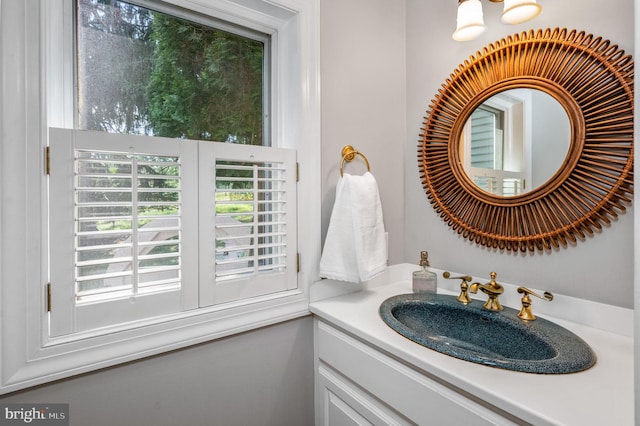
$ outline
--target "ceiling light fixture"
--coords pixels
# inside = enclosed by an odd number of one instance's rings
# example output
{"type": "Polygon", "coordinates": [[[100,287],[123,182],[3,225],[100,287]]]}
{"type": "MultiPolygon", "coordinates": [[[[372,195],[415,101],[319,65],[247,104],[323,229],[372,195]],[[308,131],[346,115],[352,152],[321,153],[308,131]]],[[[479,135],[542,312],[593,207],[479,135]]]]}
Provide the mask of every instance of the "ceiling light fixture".
{"type": "MultiPolygon", "coordinates": [[[[466,41],[475,39],[485,31],[486,27],[484,24],[482,6],[480,0],[458,0],[457,27],[452,36],[455,41],[466,41]]],[[[504,2],[504,7],[501,22],[509,24],[518,24],[532,19],[541,13],[542,7],[534,0],[488,0],[494,3],[504,2]]]]}

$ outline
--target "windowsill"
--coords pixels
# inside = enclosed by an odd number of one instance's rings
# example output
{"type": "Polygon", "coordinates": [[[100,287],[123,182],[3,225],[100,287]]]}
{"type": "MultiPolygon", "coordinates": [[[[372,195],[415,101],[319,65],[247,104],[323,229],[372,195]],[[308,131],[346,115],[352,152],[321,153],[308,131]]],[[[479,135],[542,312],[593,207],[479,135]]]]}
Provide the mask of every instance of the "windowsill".
{"type": "Polygon", "coordinates": [[[92,371],[207,342],[305,316],[309,314],[308,299],[299,294],[260,306],[214,310],[206,313],[198,313],[120,332],[112,332],[108,334],[85,333],[68,338],[58,338],[47,343],[29,359],[26,365],[4,383],[3,393],[10,392],[92,371]]]}

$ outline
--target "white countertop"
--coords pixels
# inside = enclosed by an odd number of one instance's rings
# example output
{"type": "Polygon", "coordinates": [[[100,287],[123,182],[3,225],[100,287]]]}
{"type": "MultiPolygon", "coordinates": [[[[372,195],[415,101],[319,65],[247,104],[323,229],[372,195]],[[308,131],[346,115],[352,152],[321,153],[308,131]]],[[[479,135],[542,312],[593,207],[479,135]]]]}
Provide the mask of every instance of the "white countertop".
{"type": "MultiPolygon", "coordinates": [[[[400,335],[383,322],[378,312],[380,304],[390,296],[411,292],[410,271],[418,268],[405,264],[389,267],[390,271],[371,283],[353,285],[326,280],[314,284],[310,309],[313,314],[412,366],[434,376],[526,421],[536,425],[634,425],[633,367],[633,340],[628,333],[631,326],[614,322],[632,322],[632,311],[621,308],[588,305],[594,312],[585,325],[543,314],[543,301],[534,300],[533,310],[536,315],[560,324],[585,340],[597,355],[596,365],[588,370],[574,374],[542,375],[509,371],[460,360],[424,347],[400,335]],[[619,326],[623,335],[594,327],[598,321],[606,322],[609,328],[619,326]]],[[[438,273],[439,293],[457,294],[445,287],[453,288],[456,283],[443,280],[438,273]]],[[[569,298],[561,299],[560,305],[580,302],[569,298]]],[[[585,306],[575,306],[575,312],[584,312],[585,306]]],[[[520,308],[506,299],[505,306],[520,308]]],[[[482,299],[481,295],[473,298],[482,299]]]]}

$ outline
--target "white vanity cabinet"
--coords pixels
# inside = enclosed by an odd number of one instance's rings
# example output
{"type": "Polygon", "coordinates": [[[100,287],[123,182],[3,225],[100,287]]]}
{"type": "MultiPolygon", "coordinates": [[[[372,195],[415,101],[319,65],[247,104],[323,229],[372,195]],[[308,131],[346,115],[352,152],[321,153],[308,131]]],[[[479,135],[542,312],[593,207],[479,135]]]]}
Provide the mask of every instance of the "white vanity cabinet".
{"type": "Polygon", "coordinates": [[[316,426],[387,425],[468,425],[506,425],[523,424],[523,422],[507,418],[507,413],[499,413],[495,407],[491,407],[417,370],[317,318],[314,321],[315,345],[316,420],[316,426]]]}
{"type": "MultiPolygon", "coordinates": [[[[424,347],[402,336],[384,323],[379,314],[379,307],[387,298],[412,291],[410,277],[415,265],[392,265],[384,274],[345,293],[346,283],[324,280],[316,284],[310,310],[314,317],[316,404],[316,426],[373,425],[424,425],[447,426],[504,425],[567,426],[600,425],[634,426],[633,355],[634,342],[632,337],[633,311],[569,298],[558,295],[551,304],[538,304],[536,313],[558,322],[582,338],[592,347],[598,358],[595,366],[583,372],[571,374],[534,374],[489,367],[458,359],[424,347]],[[585,322],[570,322],[558,315],[554,316],[543,309],[554,309],[556,313],[570,313],[585,322]]],[[[516,286],[503,283],[506,289],[503,302],[505,306],[517,307],[520,301],[516,286]]],[[[445,288],[445,281],[437,291],[456,296],[458,288],[445,288]]]]}

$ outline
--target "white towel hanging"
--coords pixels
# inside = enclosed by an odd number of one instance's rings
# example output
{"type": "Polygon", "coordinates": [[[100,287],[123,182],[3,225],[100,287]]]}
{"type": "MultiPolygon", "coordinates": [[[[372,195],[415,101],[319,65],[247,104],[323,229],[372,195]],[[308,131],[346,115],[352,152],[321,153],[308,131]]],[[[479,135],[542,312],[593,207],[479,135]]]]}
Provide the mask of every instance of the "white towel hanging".
{"type": "Polygon", "coordinates": [[[385,270],[387,266],[387,251],[386,236],[383,219],[382,208],[376,180],[369,171],[360,177],[344,173],[338,182],[336,190],[336,197],[325,242],[320,264],[320,277],[342,281],[357,282],[366,281],[385,270]]]}

